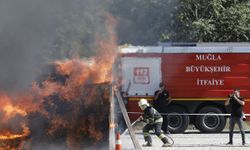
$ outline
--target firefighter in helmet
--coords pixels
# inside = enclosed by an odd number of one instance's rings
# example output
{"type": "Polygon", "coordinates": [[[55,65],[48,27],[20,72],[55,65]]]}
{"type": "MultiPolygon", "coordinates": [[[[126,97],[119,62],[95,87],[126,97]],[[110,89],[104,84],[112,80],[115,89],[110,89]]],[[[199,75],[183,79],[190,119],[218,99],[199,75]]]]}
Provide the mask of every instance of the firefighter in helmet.
{"type": "Polygon", "coordinates": [[[163,119],[159,112],[155,110],[152,106],[150,106],[146,99],[140,99],[140,100],[138,103],[138,104],[140,108],[144,113],[143,116],[140,117],[140,120],[145,122],[146,124],[143,129],[143,133],[146,144],[143,144],[143,146],[152,146],[152,141],[151,137],[149,133],[150,130],[154,130],[156,135],[157,135],[159,139],[161,139],[164,144],[161,146],[166,147],[172,146],[171,145],[169,142],[169,141],[163,133],[161,129],[162,125],[163,119]]]}

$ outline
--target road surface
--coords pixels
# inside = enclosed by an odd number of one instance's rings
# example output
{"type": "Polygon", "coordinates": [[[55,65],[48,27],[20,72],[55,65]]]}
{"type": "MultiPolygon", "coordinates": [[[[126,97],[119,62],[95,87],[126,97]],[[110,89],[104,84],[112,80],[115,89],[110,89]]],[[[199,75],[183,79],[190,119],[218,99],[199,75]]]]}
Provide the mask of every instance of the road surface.
{"type": "MultiPolygon", "coordinates": [[[[234,134],[234,145],[230,146],[226,145],[228,141],[228,136],[230,135],[226,131],[222,133],[214,134],[202,134],[197,131],[188,131],[184,134],[171,134],[171,136],[175,142],[173,146],[171,147],[160,147],[162,146],[162,142],[158,139],[156,135],[152,135],[153,142],[153,146],[151,147],[142,147],[143,150],[161,150],[159,149],[178,150],[249,150],[250,148],[250,132],[246,133],[246,145],[244,146],[241,145],[241,136],[239,132],[235,133],[234,134]]],[[[133,144],[130,137],[128,133],[121,136],[121,138],[122,146],[123,150],[134,150],[133,144]]],[[[138,130],[136,132],[136,136],[140,144],[144,144],[144,141],[142,133],[138,130]]]]}

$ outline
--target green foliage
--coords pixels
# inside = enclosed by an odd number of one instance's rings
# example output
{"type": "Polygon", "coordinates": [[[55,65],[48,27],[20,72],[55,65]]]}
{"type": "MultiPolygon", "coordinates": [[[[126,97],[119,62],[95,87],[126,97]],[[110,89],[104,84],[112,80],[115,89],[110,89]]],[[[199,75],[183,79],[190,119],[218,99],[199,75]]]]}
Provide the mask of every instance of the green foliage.
{"type": "Polygon", "coordinates": [[[215,40],[222,41],[234,41],[238,42],[243,41],[250,41],[250,4],[239,4],[232,7],[231,7],[224,11],[224,12],[216,22],[215,24],[217,27],[217,32],[216,30],[217,35],[217,39],[215,40]]]}
{"type": "Polygon", "coordinates": [[[168,40],[175,41],[190,41],[197,42],[195,41],[204,42],[216,42],[225,41],[237,42],[242,41],[249,41],[249,22],[250,18],[249,11],[250,11],[249,2],[245,0],[210,0],[206,1],[202,0],[182,0],[175,14],[176,19],[171,26],[173,30],[166,30],[164,34],[169,35],[170,39],[162,39],[168,42],[168,40]]]}

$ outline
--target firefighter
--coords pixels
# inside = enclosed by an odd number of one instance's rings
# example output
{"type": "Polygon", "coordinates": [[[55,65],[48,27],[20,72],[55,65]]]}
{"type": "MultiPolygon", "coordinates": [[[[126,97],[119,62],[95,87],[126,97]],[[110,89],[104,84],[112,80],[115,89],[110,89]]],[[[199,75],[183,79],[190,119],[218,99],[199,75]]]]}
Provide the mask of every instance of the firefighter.
{"type": "Polygon", "coordinates": [[[146,99],[141,99],[138,103],[138,104],[140,108],[144,113],[143,116],[140,117],[140,120],[148,124],[146,124],[143,129],[143,133],[146,144],[143,144],[143,146],[152,146],[152,141],[151,137],[149,133],[150,130],[154,130],[156,135],[157,135],[159,139],[161,139],[164,144],[161,146],[166,147],[172,146],[171,145],[169,142],[169,141],[163,133],[161,129],[162,125],[163,119],[159,112],[154,109],[154,108],[150,106],[146,99]]]}

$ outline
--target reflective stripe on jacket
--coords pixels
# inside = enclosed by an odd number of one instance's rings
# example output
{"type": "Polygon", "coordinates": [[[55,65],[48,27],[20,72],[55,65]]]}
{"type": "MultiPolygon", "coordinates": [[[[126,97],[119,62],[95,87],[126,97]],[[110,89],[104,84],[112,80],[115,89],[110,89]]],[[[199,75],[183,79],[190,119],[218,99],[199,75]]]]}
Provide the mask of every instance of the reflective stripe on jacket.
{"type": "Polygon", "coordinates": [[[150,106],[148,106],[144,111],[144,117],[143,115],[144,119],[146,119],[148,124],[149,122],[150,124],[154,123],[158,123],[163,122],[163,119],[161,115],[157,110],[150,106]]]}

